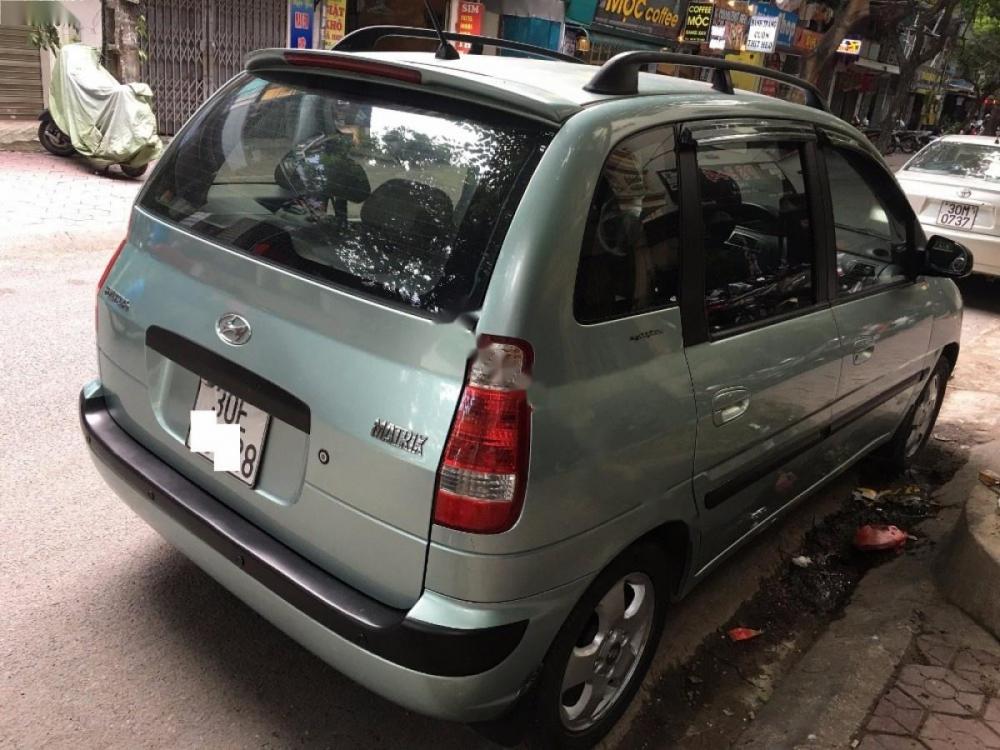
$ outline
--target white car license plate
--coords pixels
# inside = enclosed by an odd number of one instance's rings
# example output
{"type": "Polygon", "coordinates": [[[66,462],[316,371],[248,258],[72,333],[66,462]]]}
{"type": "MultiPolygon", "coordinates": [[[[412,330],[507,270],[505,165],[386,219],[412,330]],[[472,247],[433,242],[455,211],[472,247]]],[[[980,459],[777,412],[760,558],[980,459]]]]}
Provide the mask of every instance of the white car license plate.
{"type": "Polygon", "coordinates": [[[975,222],[978,212],[978,207],[974,205],[965,204],[946,201],[942,201],[937,220],[938,225],[955,227],[961,229],[971,229],[975,222]]]}
{"type": "MultiPolygon", "coordinates": [[[[228,424],[237,423],[240,427],[240,467],[238,471],[228,472],[251,487],[255,486],[270,422],[270,415],[228,391],[201,378],[193,410],[213,410],[219,423],[228,424]]],[[[211,452],[202,452],[201,455],[210,460],[213,458],[211,452]]]]}

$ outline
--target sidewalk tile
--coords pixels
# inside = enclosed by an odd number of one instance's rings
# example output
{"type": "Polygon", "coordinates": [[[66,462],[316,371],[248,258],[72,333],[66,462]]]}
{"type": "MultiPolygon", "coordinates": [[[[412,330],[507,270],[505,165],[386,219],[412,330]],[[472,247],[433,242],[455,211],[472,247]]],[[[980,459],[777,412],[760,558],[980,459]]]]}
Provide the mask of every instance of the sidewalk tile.
{"type": "Polygon", "coordinates": [[[869,734],[864,737],[857,750],[926,750],[926,747],[919,742],[911,738],[880,734],[869,734]]]}
{"type": "Polygon", "coordinates": [[[918,665],[906,665],[901,671],[897,683],[898,687],[923,706],[933,711],[958,715],[971,715],[977,713],[982,709],[985,699],[975,686],[952,671],[941,667],[918,665]]]}
{"type": "Polygon", "coordinates": [[[959,649],[958,645],[954,644],[951,639],[944,635],[933,634],[919,636],[917,640],[917,647],[921,654],[932,666],[945,667],[950,667],[959,649]]]}
{"type": "Polygon", "coordinates": [[[941,714],[932,714],[927,720],[921,730],[920,737],[931,750],[987,750],[1000,749],[1000,736],[987,727],[983,721],[977,719],[941,714]]]}
{"type": "Polygon", "coordinates": [[[955,672],[985,692],[992,693],[1000,691],[1000,655],[993,653],[976,649],[963,649],[958,652],[952,667],[955,672]]]}
{"type": "Polygon", "coordinates": [[[916,702],[900,690],[894,687],[879,701],[866,727],[868,731],[902,735],[915,734],[923,717],[924,709],[916,702]]]}

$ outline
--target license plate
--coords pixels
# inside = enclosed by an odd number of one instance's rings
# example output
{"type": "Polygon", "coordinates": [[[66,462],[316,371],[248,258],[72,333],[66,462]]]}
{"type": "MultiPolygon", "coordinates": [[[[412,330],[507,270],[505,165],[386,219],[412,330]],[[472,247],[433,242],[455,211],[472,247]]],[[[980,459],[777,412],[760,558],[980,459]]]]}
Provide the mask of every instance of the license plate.
{"type": "Polygon", "coordinates": [[[937,220],[938,225],[950,226],[961,229],[969,229],[974,225],[978,212],[978,207],[974,205],[965,204],[946,201],[942,201],[937,220]]]}
{"type": "MultiPolygon", "coordinates": [[[[226,390],[201,378],[193,410],[211,410],[215,412],[218,422],[224,424],[238,424],[240,428],[240,466],[238,471],[228,472],[249,486],[255,487],[271,417],[265,412],[226,390]]],[[[213,460],[212,452],[200,452],[202,456],[209,460],[213,460]]]]}

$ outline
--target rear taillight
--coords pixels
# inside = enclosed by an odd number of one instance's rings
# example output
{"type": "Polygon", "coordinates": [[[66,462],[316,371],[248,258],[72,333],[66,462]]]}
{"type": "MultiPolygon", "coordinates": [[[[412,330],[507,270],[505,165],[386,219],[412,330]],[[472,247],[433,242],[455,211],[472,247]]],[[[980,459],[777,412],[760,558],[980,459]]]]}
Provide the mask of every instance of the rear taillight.
{"type": "Polygon", "coordinates": [[[530,345],[523,341],[496,337],[482,337],[463,390],[457,412],[447,440],[438,476],[433,521],[439,525],[474,533],[498,533],[510,529],[519,517],[523,503],[529,451],[530,413],[526,391],[533,357],[530,345]]]}
{"type": "Polygon", "coordinates": [[[98,317],[97,305],[99,301],[106,281],[112,269],[120,255],[127,241],[127,234],[125,239],[122,240],[117,248],[111,256],[104,270],[101,275],[97,284],[95,303],[95,328],[96,330],[98,317]]]}

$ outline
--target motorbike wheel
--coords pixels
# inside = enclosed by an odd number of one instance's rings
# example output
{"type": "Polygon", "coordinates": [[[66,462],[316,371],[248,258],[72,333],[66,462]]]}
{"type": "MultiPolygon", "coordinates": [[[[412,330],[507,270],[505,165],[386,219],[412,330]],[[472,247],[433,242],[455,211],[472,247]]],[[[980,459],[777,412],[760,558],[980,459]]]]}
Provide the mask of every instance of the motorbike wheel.
{"type": "Polygon", "coordinates": [[[884,150],[883,153],[885,156],[891,155],[896,152],[897,145],[894,139],[889,141],[884,150]]]}
{"type": "Polygon", "coordinates": [[[42,146],[51,153],[58,156],[65,157],[73,155],[76,151],[72,144],[69,137],[59,129],[57,125],[50,118],[41,122],[38,129],[38,138],[42,146]]]}
{"type": "Polygon", "coordinates": [[[917,143],[915,139],[911,138],[906,138],[901,140],[900,144],[900,148],[903,153],[910,154],[917,150],[917,143]]]}
{"type": "Polygon", "coordinates": [[[120,166],[123,173],[130,178],[137,178],[141,176],[146,172],[148,165],[145,164],[138,167],[134,167],[123,164],[120,166]]]}

